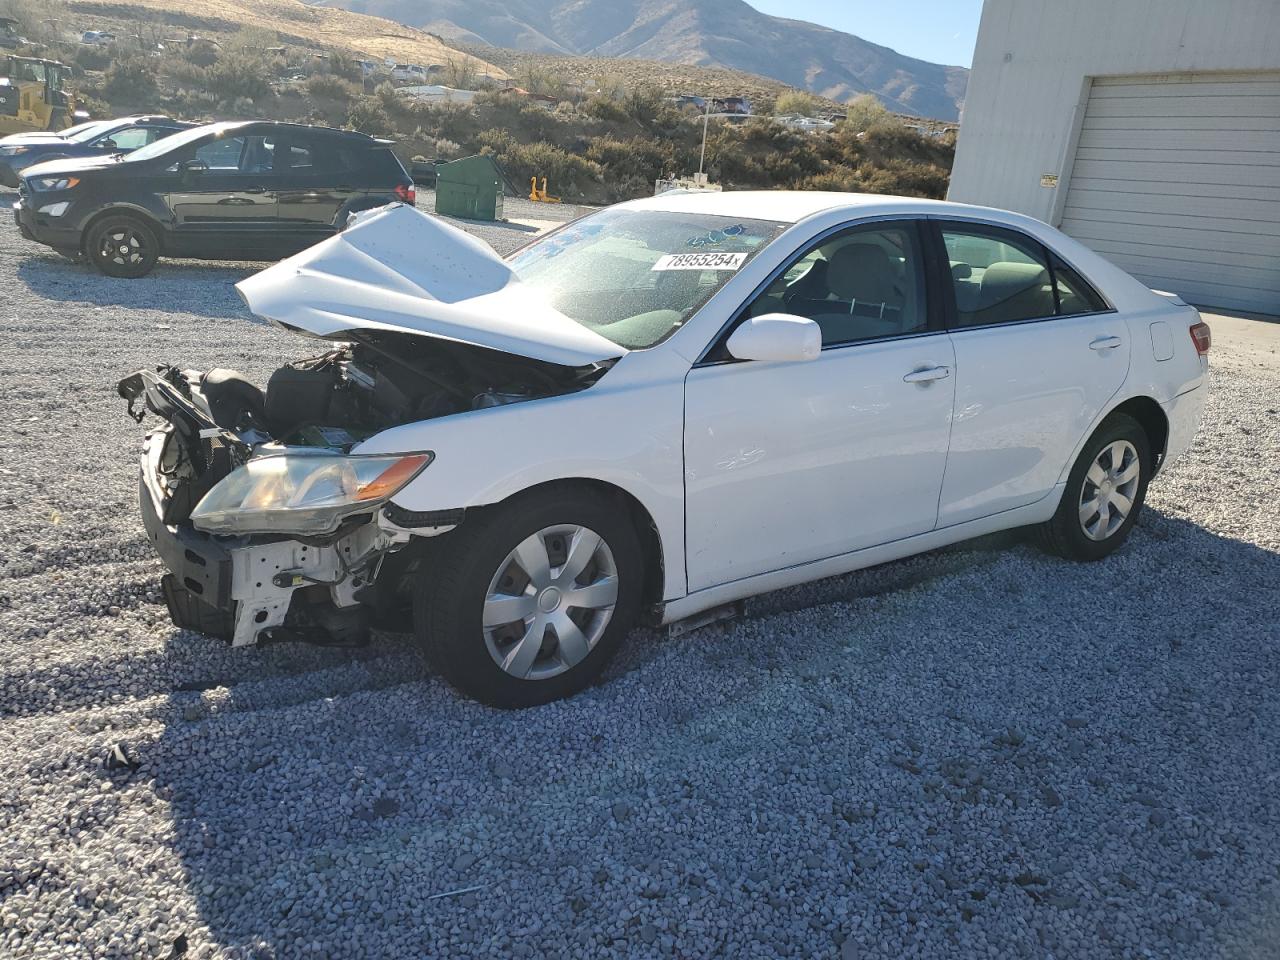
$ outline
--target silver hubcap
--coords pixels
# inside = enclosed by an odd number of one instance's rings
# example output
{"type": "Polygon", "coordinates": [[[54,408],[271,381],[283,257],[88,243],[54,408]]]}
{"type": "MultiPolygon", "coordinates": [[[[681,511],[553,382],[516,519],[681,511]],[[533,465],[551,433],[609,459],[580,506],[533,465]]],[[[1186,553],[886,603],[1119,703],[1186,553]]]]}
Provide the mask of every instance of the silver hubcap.
{"type": "Polygon", "coordinates": [[[137,264],[143,261],[146,254],[145,246],[140,235],[134,231],[127,229],[119,229],[104,236],[100,248],[103,258],[120,266],[137,264]]]}
{"type": "Polygon", "coordinates": [[[1136,448],[1128,440],[1117,440],[1101,450],[1086,474],[1080,497],[1079,519],[1086,536],[1095,541],[1105,540],[1116,532],[1132,511],[1140,476],[1141,465],[1136,448]]]}
{"type": "Polygon", "coordinates": [[[492,658],[505,672],[522,679],[540,680],[558,675],[584,660],[603,634],[611,618],[618,593],[618,580],[614,557],[606,542],[595,532],[579,525],[558,525],[539,530],[517,545],[499,566],[488,587],[483,610],[483,627],[486,646],[492,658]]]}

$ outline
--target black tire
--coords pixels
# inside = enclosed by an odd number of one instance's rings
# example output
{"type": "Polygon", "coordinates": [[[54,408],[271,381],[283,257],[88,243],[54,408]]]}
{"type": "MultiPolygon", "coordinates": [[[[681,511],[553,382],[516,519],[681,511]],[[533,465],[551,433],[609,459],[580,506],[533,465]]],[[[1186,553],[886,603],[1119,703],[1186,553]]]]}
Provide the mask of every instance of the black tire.
{"type": "Polygon", "coordinates": [[[1084,446],[1068,477],[1062,500],[1053,518],[1039,527],[1041,545],[1048,551],[1069,559],[1081,561],[1095,561],[1106,557],[1124,543],[1141,512],[1154,463],[1148,437],[1141,424],[1126,414],[1116,413],[1107,418],[1084,446]],[[1089,472],[1105,450],[1114,444],[1127,442],[1136,452],[1139,473],[1130,498],[1132,504],[1121,523],[1109,532],[1101,524],[1102,513],[1097,513],[1095,539],[1086,531],[1086,519],[1081,516],[1086,502],[1092,503],[1102,491],[1089,478],[1089,472]]]}
{"type": "MultiPolygon", "coordinates": [[[[622,502],[582,487],[551,487],[521,495],[467,519],[463,526],[431,543],[430,563],[424,563],[414,596],[414,630],[432,668],[463,693],[490,706],[511,709],[528,707],[572,696],[590,685],[611,659],[635,621],[640,605],[645,570],[641,544],[622,502]],[[597,533],[611,554],[617,581],[617,597],[602,633],[583,659],[560,673],[540,679],[523,679],[505,671],[492,656],[481,620],[486,595],[503,562],[518,544],[542,530],[563,525],[576,525],[597,533]]],[[[549,662],[554,658],[544,651],[538,654],[549,662]]],[[[558,646],[553,636],[547,643],[558,646]]]]}
{"type": "Polygon", "coordinates": [[[128,215],[109,215],[95,223],[88,232],[85,242],[86,257],[104,275],[121,278],[139,278],[150,272],[156,264],[159,254],[159,241],[155,230],[140,218],[128,215]]]}

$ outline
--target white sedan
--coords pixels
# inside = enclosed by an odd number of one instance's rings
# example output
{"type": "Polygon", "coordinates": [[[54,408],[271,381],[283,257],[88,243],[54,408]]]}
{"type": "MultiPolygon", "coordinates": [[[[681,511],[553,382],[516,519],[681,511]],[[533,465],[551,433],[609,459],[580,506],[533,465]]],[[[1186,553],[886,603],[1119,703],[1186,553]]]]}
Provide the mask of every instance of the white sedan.
{"type": "Polygon", "coordinates": [[[1177,296],[1154,292],[1059,231],[1021,215],[943,202],[818,192],[667,193],[609,208],[563,226],[505,259],[457,228],[402,205],[362,214],[345,232],[242,282],[238,289],[254,314],[325,342],[314,357],[277,370],[264,389],[232,371],[143,370],[121,382],[120,394],[165,419],[143,445],[141,496],[144,524],[168,567],[164,590],[174,622],[246,645],[272,635],[357,643],[373,623],[408,622],[437,670],[468,695],[501,707],[527,706],[574,694],[596,677],[640,616],[655,624],[716,616],[750,595],[865,567],[1006,528],[1037,525],[1048,548],[1073,560],[1099,560],[1121,545],[1139,516],[1148,482],[1192,441],[1206,397],[1208,328],[1177,296]]]}

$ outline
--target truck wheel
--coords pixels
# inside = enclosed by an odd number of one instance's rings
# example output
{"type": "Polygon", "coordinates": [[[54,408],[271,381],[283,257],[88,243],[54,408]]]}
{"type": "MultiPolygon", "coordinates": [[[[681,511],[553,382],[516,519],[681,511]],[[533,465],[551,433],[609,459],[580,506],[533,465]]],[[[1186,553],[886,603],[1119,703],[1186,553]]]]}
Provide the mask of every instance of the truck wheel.
{"type": "Polygon", "coordinates": [[[1125,414],[1114,414],[1106,419],[1086,444],[1070,473],[1061,502],[1053,518],[1040,527],[1041,542],[1049,551],[1070,559],[1089,561],[1102,559],[1121,545],[1136,522],[1144,502],[1153,462],[1147,433],[1137,421],[1125,414]]]}
{"type": "Polygon", "coordinates": [[[483,513],[438,542],[439,551],[424,570],[415,599],[415,630],[432,666],[464,694],[502,709],[527,707],[571,696],[588,686],[611,659],[637,617],[645,568],[639,540],[625,509],[610,497],[576,491],[549,489],[518,497],[483,513]]]}
{"type": "Polygon", "coordinates": [[[143,277],[153,269],[159,254],[159,244],[155,231],[139,218],[127,215],[106,216],[91,228],[85,242],[86,255],[96,268],[105,275],[123,278],[143,277]]]}

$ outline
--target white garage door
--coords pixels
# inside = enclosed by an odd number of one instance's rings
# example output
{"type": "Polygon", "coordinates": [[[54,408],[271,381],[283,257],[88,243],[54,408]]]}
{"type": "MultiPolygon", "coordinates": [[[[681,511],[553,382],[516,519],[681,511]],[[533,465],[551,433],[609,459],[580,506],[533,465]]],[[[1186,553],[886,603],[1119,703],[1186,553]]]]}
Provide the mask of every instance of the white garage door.
{"type": "Polygon", "coordinates": [[[1061,228],[1155,288],[1173,290],[1196,304],[1280,314],[1280,73],[1242,75],[1181,75],[1169,77],[1098,78],[1093,82],[1066,197],[1061,228]]]}

